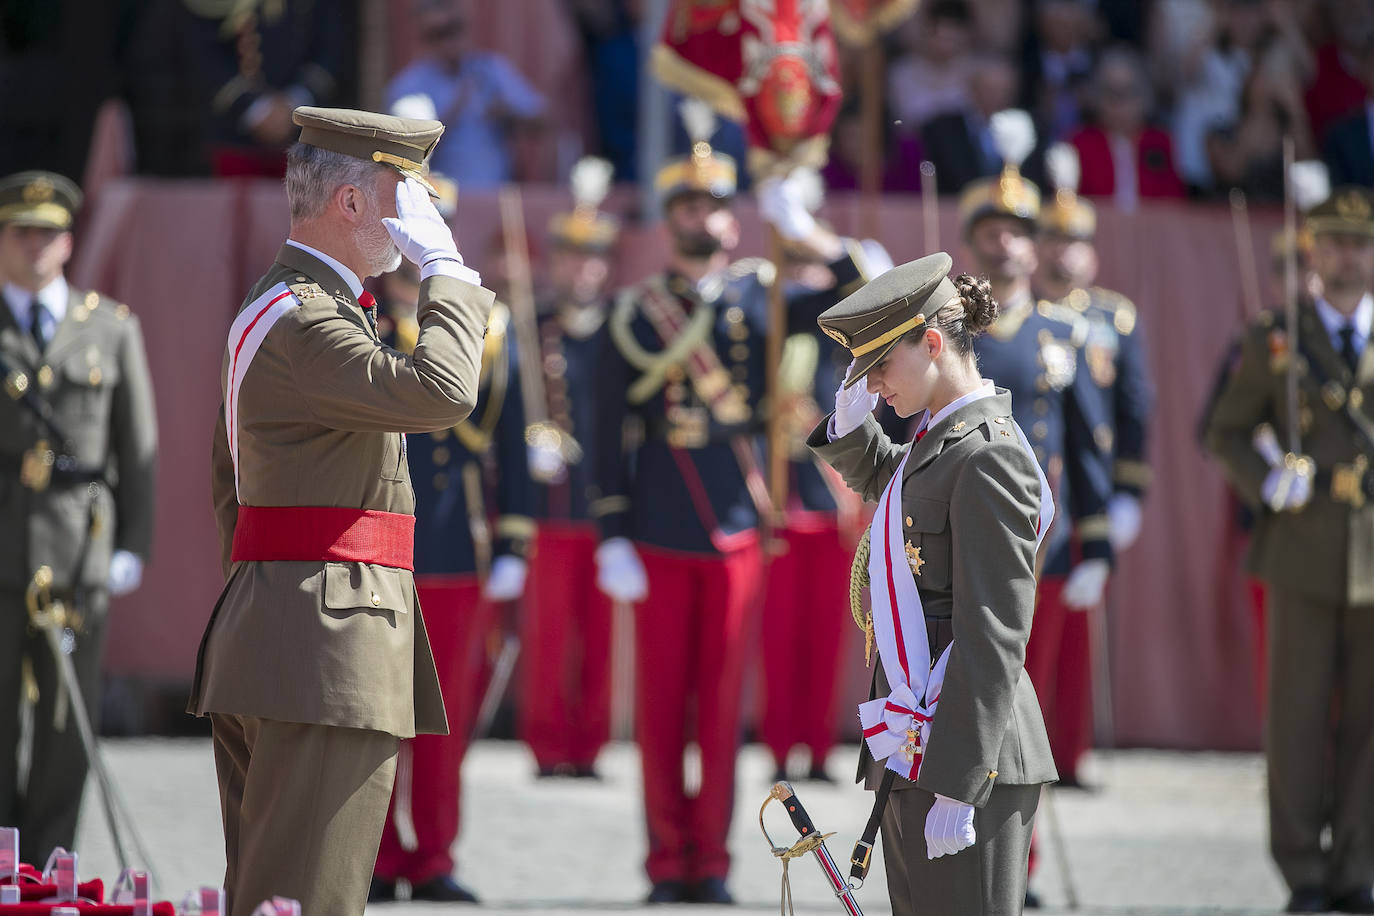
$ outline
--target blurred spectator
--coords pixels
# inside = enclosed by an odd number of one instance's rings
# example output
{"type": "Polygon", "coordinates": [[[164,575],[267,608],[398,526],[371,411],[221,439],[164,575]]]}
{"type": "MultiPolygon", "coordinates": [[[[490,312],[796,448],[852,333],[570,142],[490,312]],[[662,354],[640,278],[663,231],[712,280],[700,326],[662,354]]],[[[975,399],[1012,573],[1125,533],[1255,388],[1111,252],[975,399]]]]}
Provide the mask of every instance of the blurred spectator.
{"type": "Polygon", "coordinates": [[[1023,36],[1023,0],[967,0],[973,15],[975,45],[987,51],[1004,54],[1016,53],[1023,36]]]}
{"type": "Polygon", "coordinates": [[[1365,82],[1360,63],[1366,48],[1374,42],[1374,0],[1326,0],[1324,6],[1332,37],[1317,48],[1315,56],[1315,75],[1308,87],[1304,98],[1312,131],[1318,143],[1323,143],[1331,126],[1339,119],[1364,105],[1366,98],[1365,82]]]}
{"type": "Polygon", "coordinates": [[[1102,54],[1086,99],[1094,119],[1093,125],[1079,130],[1070,140],[1078,150],[1082,167],[1080,193],[1089,196],[1111,196],[1120,210],[1134,211],[1139,198],[1184,197],[1185,189],[1174,168],[1172,141],[1165,131],[1147,124],[1147,117],[1152,107],[1152,89],[1140,55],[1126,47],[1115,47],[1102,54]]]}
{"type": "Polygon", "coordinates": [[[642,11],[639,0],[568,0],[568,6],[582,43],[590,76],[591,102],[599,141],[593,151],[612,161],[617,181],[635,181],[637,176],[636,152],[641,58],[638,31],[642,11]]]}
{"type": "Polygon", "coordinates": [[[1360,106],[1331,125],[1323,149],[1323,156],[1330,171],[1330,181],[1333,186],[1354,185],[1374,186],[1374,152],[1371,131],[1374,126],[1374,43],[1364,49],[1356,64],[1370,90],[1360,106]]]}
{"type": "Polygon", "coordinates": [[[344,13],[324,0],[278,0],[268,3],[235,3],[189,19],[187,33],[180,37],[192,47],[191,65],[199,70],[200,88],[210,98],[210,157],[212,173],[218,176],[284,176],[285,150],[298,134],[290,114],[298,106],[351,103],[356,45],[353,12],[344,13]]]}
{"type": "MultiPolygon", "coordinates": [[[[821,173],[826,188],[839,191],[860,189],[864,150],[867,145],[858,101],[843,106],[833,126],[829,158],[821,173]]],[[[920,188],[919,166],[922,158],[921,142],[908,132],[884,130],[882,148],[885,154],[882,167],[881,190],[889,192],[918,192],[920,188]]],[[[884,118],[884,127],[889,122],[884,118]]]]}
{"type": "MultiPolygon", "coordinates": [[[[972,59],[969,86],[970,105],[961,111],[944,114],[930,120],[920,132],[926,158],[935,165],[937,186],[941,194],[957,194],[973,179],[1000,174],[1003,163],[992,140],[987,121],[992,114],[1014,106],[1018,91],[1018,73],[1009,58],[995,54],[980,54],[972,59]]],[[[1042,159],[1036,151],[1023,166],[1023,174],[1039,184],[1042,159]]]]}
{"type": "Polygon", "coordinates": [[[397,74],[386,91],[387,110],[407,96],[427,96],[447,129],[430,162],[435,170],[457,181],[460,190],[494,187],[515,178],[510,145],[514,133],[539,127],[545,111],[545,100],[502,54],[470,50],[465,0],[414,0],[415,21],[427,54],[397,74]]]}
{"type": "MultiPolygon", "coordinates": [[[[1235,122],[1213,131],[1207,141],[1210,169],[1215,176],[1217,188],[1241,188],[1251,199],[1281,201],[1284,195],[1283,138],[1288,134],[1294,138],[1296,160],[1309,159],[1316,155],[1302,100],[1301,87],[1281,56],[1268,55],[1246,82],[1240,112],[1235,122]]],[[[1365,143],[1368,149],[1368,134],[1366,130],[1365,143]]]]}
{"type": "Polygon", "coordinates": [[[934,0],[905,22],[896,37],[906,45],[906,51],[891,64],[888,74],[888,98],[893,117],[909,132],[916,132],[935,115],[966,109],[968,101],[968,82],[970,62],[967,56],[971,36],[972,14],[965,0],[934,0]]]}
{"type": "Polygon", "coordinates": [[[1032,25],[1023,47],[1022,71],[1025,79],[1022,106],[1031,112],[1047,142],[1063,139],[1081,124],[1082,91],[1092,76],[1095,60],[1095,43],[1102,30],[1091,0],[1035,0],[1032,25]]]}
{"type": "MultiPolygon", "coordinates": [[[[1301,105],[1301,87],[1312,74],[1313,60],[1290,4],[1284,0],[1221,0],[1211,12],[1189,11],[1192,28],[1188,43],[1156,68],[1175,97],[1172,127],[1177,167],[1181,178],[1194,189],[1208,189],[1213,181],[1208,136],[1218,129],[1234,133],[1244,118],[1249,126],[1243,144],[1252,145],[1261,121],[1275,120],[1266,109],[1270,103],[1283,107],[1283,129],[1306,128],[1306,111],[1296,112],[1287,104],[1293,96],[1301,105]],[[1260,110],[1250,104],[1255,93],[1271,97],[1260,110]],[[1256,80],[1251,78],[1260,68],[1266,72],[1256,80]]],[[[1244,186],[1234,170],[1221,181],[1225,186],[1244,186]]],[[[1171,5],[1174,15],[1180,15],[1186,7],[1177,3],[1171,5]]]]}

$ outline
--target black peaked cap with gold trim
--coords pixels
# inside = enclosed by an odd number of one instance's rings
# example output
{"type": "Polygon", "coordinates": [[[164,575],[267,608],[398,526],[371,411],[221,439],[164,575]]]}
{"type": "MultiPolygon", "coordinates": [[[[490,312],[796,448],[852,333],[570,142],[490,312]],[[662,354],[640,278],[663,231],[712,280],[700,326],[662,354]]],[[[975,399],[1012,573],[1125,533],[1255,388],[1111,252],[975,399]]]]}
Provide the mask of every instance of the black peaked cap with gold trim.
{"type": "Polygon", "coordinates": [[[442,122],[436,120],[400,117],[359,110],[302,106],[293,111],[293,122],[302,128],[299,139],[301,143],[392,167],[404,177],[415,179],[425,186],[432,196],[440,196],[426,177],[426,161],[436,146],[444,130],[442,122]]]}
{"type": "Polygon", "coordinates": [[[821,314],[817,322],[826,334],[851,351],[854,361],[844,381],[844,387],[848,388],[857,382],[893,348],[903,335],[924,325],[941,308],[960,295],[949,275],[954,262],[946,252],[938,252],[894,268],[868,282],[861,288],[821,314]]]}
{"type": "Polygon", "coordinates": [[[32,170],[13,174],[0,179],[0,224],[7,223],[69,231],[82,201],[82,193],[76,184],[60,174],[44,171],[32,170]]]}
{"type": "Polygon", "coordinates": [[[1334,190],[1327,199],[1311,208],[1306,214],[1305,229],[1313,234],[1328,234],[1374,236],[1374,196],[1369,189],[1357,186],[1343,186],[1334,190]]]}

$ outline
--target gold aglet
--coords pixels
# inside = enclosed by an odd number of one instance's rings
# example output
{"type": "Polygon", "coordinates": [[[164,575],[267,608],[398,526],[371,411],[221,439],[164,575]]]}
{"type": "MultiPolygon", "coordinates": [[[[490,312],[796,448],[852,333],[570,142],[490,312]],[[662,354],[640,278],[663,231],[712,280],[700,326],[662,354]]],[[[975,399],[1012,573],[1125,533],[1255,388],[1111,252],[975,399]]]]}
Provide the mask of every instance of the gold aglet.
{"type": "Polygon", "coordinates": [[[46,440],[39,440],[33,447],[24,453],[21,464],[20,477],[22,485],[34,492],[41,492],[47,489],[50,482],[52,469],[55,462],[55,454],[48,446],[46,440]]]}

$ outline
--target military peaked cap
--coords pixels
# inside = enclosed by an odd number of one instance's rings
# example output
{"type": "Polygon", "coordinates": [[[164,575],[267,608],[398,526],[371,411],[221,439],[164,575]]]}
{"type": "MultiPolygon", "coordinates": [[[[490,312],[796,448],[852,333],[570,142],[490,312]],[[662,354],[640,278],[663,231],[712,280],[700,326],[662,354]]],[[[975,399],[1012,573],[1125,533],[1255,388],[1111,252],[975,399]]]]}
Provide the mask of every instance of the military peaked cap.
{"type": "Polygon", "coordinates": [[[0,179],[0,224],[7,223],[65,230],[69,230],[82,201],[82,193],[75,183],[60,174],[44,171],[24,171],[0,179]]]}
{"type": "Polygon", "coordinates": [[[426,161],[436,146],[445,126],[438,120],[399,117],[359,110],[310,107],[298,107],[293,112],[293,122],[302,128],[299,139],[301,143],[353,157],[390,166],[407,178],[414,178],[425,186],[433,196],[440,196],[425,176],[426,161]]]}
{"type": "Polygon", "coordinates": [[[1037,185],[1022,176],[1016,168],[1006,167],[998,176],[971,181],[960,195],[958,206],[960,223],[966,236],[978,221],[988,216],[1001,215],[1021,219],[1032,232],[1040,215],[1041,193],[1037,185]]]}
{"type": "Polygon", "coordinates": [[[1094,206],[1088,201],[1072,191],[1060,188],[1043,208],[1040,215],[1039,224],[1043,230],[1078,241],[1090,241],[1094,238],[1096,230],[1096,215],[1094,206]]]}
{"type": "Polygon", "coordinates": [[[1336,188],[1326,200],[1309,209],[1304,226],[1314,234],[1333,234],[1374,236],[1374,195],[1366,188],[1354,186],[1336,188]]]}

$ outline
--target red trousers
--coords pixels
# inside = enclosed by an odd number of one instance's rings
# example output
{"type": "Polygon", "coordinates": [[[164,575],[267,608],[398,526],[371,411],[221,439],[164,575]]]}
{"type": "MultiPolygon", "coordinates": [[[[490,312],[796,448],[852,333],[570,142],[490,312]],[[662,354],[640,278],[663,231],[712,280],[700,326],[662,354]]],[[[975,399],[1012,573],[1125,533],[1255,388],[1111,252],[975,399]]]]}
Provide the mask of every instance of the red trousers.
{"type": "Polygon", "coordinates": [[[1246,582],[1255,636],[1255,656],[1256,694],[1259,699],[1259,707],[1262,717],[1267,709],[1267,686],[1268,676],[1267,651],[1267,595],[1265,583],[1256,577],[1247,577],[1246,582]]]}
{"type": "Polygon", "coordinates": [[[595,558],[597,534],[593,524],[541,522],[534,543],[523,623],[520,705],[520,733],[543,770],[563,764],[590,768],[609,735],[612,646],[612,616],[610,600],[597,588],[595,558]]]}
{"type": "Polygon", "coordinates": [[[475,575],[416,575],[417,589],[446,707],[450,735],[423,735],[402,741],[398,756],[396,782],[374,872],[384,880],[404,879],[415,885],[454,872],[452,849],[458,834],[460,818],[460,771],[481,698],[479,674],[484,668],[485,637],[493,622],[493,607],[481,598],[480,585],[475,575]]]}
{"type": "Polygon", "coordinates": [[[811,512],[803,522],[775,532],[785,545],[785,551],[771,560],[767,572],[768,585],[763,605],[762,645],[764,710],[760,726],[760,739],[771,750],[776,766],[782,767],[792,746],[800,743],[809,749],[813,766],[823,765],[834,738],[834,701],[842,651],[851,645],[848,583],[853,551],[843,541],[835,520],[811,512]]]}
{"type": "Polygon", "coordinates": [[[1038,696],[1057,770],[1062,780],[1076,779],[1080,760],[1092,744],[1092,680],[1090,625],[1087,613],[1070,610],[1061,600],[1066,577],[1062,576],[1043,576],[1039,581],[1035,611],[1027,650],[1025,667],[1038,696]]]}
{"type": "Polygon", "coordinates": [[[636,730],[641,752],[649,851],[645,868],[651,881],[725,878],[729,867],[727,836],[732,812],[736,757],[740,742],[741,696],[744,664],[756,638],[755,613],[762,575],[757,540],[746,536],[719,555],[679,553],[638,545],[648,578],[648,595],[636,612],[636,730]],[[691,795],[684,777],[684,753],[693,737],[700,748],[701,784],[691,795]]]}

